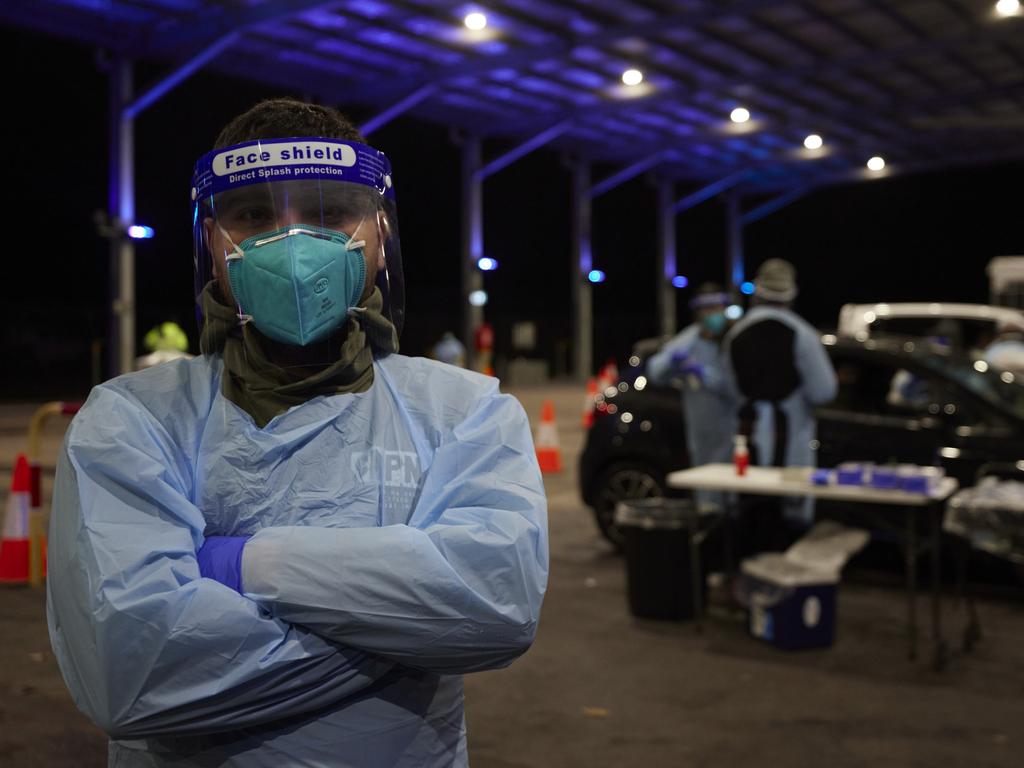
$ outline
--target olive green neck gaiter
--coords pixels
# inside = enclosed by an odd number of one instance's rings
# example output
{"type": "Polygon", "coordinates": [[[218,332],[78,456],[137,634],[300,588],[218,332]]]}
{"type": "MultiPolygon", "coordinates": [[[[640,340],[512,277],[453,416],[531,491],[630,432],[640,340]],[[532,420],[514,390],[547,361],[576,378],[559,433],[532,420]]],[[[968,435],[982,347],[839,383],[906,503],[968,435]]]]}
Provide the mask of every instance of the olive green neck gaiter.
{"type": "Polygon", "coordinates": [[[249,323],[240,327],[235,309],[224,304],[216,296],[215,283],[211,282],[205,288],[200,298],[204,319],[200,347],[203,354],[222,354],[225,370],[222,380],[222,394],[251,415],[258,427],[262,428],[276,416],[316,396],[364,392],[372,386],[374,377],[373,364],[374,352],[388,354],[398,351],[397,333],[391,322],[382,314],[383,300],[379,287],[350,314],[344,326],[324,343],[334,361],[325,365],[284,368],[271,361],[264,351],[269,341],[249,323]]]}

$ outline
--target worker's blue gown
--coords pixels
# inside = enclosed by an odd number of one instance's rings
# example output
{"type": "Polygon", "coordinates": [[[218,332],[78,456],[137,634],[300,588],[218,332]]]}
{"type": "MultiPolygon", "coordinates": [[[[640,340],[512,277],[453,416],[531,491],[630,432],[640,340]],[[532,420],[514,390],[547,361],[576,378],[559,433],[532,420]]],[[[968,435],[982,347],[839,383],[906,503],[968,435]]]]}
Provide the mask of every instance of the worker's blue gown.
{"type": "Polygon", "coordinates": [[[461,673],[506,666],[532,643],[547,577],[546,503],[526,417],[515,399],[499,394],[496,381],[446,365],[394,355],[375,362],[375,382],[368,392],[315,398],[276,417],[263,429],[221,393],[222,361],[216,356],[169,363],[99,385],[68,431],[55,482],[49,548],[48,617],[52,643],[62,672],[78,706],[111,736],[111,766],[459,766],[467,764],[461,673]],[[208,535],[250,535],[242,567],[244,595],[200,576],[195,553],[208,535]]]}

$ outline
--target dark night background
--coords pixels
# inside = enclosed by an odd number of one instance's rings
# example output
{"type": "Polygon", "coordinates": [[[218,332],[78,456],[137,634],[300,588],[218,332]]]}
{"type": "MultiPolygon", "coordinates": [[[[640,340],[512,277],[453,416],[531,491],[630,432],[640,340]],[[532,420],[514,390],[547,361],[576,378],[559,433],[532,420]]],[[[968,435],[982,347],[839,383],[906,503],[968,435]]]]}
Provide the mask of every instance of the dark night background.
{"type": "MultiPolygon", "coordinates": [[[[3,369],[0,398],[81,397],[92,381],[92,342],[105,337],[109,302],[108,245],[96,232],[92,213],[107,206],[107,81],[98,51],[65,41],[0,27],[0,68],[4,72],[3,149],[8,222],[2,317],[3,369]]],[[[745,235],[748,276],[767,258],[780,255],[795,262],[802,291],[795,307],[817,326],[834,327],[839,308],[845,302],[928,300],[987,301],[985,266],[992,256],[1024,253],[1020,184],[1024,163],[895,178],[822,190],[747,228],[745,235]]],[[[263,97],[288,94],[202,71],[145,112],[135,122],[137,220],[156,228],[156,239],[137,243],[137,338],[163,319],[178,319],[198,346],[192,306],[191,232],[187,194],[192,165],[209,148],[222,124],[263,97]]],[[[485,182],[485,253],[499,260],[500,270],[484,276],[490,300],[485,313],[498,332],[497,355],[508,354],[510,325],[519,320],[537,320],[540,354],[560,373],[571,336],[569,175],[560,152],[539,150],[485,182]]],[[[447,128],[399,118],[369,139],[388,154],[395,168],[407,292],[407,322],[401,345],[407,354],[423,355],[445,330],[459,329],[459,150],[447,128]]],[[[639,178],[594,201],[594,265],[607,273],[607,282],[594,288],[595,365],[612,355],[622,360],[634,340],[655,334],[655,190],[646,178],[639,178]]],[[[724,207],[714,199],[678,217],[678,270],[695,284],[725,277],[724,207]]],[[[164,71],[162,66],[138,63],[135,73],[136,90],[143,89],[164,71]]],[[[510,146],[491,139],[484,144],[485,160],[510,146]]],[[[690,288],[677,292],[681,320],[685,320],[690,288]]],[[[367,111],[348,111],[358,123],[370,116],[367,111]]],[[[594,168],[594,180],[612,169],[594,168]]]]}

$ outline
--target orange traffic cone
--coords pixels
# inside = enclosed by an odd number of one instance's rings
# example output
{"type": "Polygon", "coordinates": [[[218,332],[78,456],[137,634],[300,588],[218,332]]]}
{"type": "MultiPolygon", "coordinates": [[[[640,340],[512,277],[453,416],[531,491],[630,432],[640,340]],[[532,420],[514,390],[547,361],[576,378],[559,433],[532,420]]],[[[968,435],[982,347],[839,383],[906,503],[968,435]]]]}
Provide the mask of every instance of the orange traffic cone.
{"type": "Polygon", "coordinates": [[[547,400],[543,403],[541,421],[536,434],[535,443],[538,462],[542,473],[551,473],[560,472],[562,468],[557,428],[555,420],[553,401],[547,400]]]}
{"type": "Polygon", "coordinates": [[[609,358],[605,367],[607,377],[609,380],[609,386],[617,384],[619,380],[619,373],[614,358],[609,358]]]}
{"type": "Polygon", "coordinates": [[[24,454],[19,454],[16,461],[10,494],[7,500],[2,539],[0,543],[0,583],[26,583],[29,579],[29,517],[31,505],[31,476],[29,464],[24,454]]]}
{"type": "Polygon", "coordinates": [[[586,394],[584,399],[582,415],[582,425],[584,429],[588,429],[592,426],[594,417],[594,409],[596,405],[598,390],[597,380],[592,377],[588,380],[586,394]]]}

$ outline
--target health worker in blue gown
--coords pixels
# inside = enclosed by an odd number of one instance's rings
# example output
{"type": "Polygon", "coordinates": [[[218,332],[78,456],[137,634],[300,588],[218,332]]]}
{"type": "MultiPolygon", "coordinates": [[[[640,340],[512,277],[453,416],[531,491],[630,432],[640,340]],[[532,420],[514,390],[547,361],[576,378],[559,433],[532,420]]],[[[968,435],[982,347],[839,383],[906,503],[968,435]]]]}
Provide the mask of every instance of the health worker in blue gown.
{"type": "Polygon", "coordinates": [[[546,502],[527,419],[517,401],[499,393],[497,381],[453,366],[397,354],[405,306],[391,164],[336,110],[292,100],[264,101],[233,120],[195,168],[192,187],[197,301],[202,314],[201,355],[116,378],[96,387],[67,432],[55,480],[49,547],[48,624],[59,667],[78,707],[110,736],[110,766],[324,766],[464,766],[467,762],[461,674],[505,667],[532,645],[548,573],[546,502]]]}
{"type": "MultiPolygon", "coordinates": [[[[731,461],[738,406],[735,396],[724,384],[721,340],[730,325],[725,313],[730,299],[719,284],[705,283],[698,290],[690,304],[695,321],[666,343],[662,349],[647,361],[646,374],[653,383],[665,385],[674,382],[681,389],[687,448],[691,466],[731,461]]],[[[697,492],[699,504],[721,505],[721,493],[697,492]]]]}
{"type": "MultiPolygon", "coordinates": [[[[793,311],[792,304],[798,293],[795,268],[786,260],[774,258],[760,266],[754,281],[753,307],[727,333],[724,340],[727,380],[740,399],[740,432],[752,437],[752,455],[758,465],[814,467],[816,461],[816,421],[813,409],[834,399],[837,392],[837,378],[828,354],[822,344],[819,332],[793,311]]],[[[809,500],[787,499],[783,506],[783,516],[796,527],[805,527],[813,521],[813,507],[809,500]]]]}

